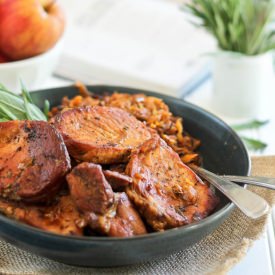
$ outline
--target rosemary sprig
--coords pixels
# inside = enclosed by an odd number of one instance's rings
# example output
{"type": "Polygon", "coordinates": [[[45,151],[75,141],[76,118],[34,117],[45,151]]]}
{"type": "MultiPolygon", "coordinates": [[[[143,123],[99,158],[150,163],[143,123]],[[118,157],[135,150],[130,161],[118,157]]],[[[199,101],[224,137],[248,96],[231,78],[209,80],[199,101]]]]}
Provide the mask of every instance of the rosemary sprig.
{"type": "MultiPolygon", "coordinates": [[[[20,96],[15,94],[8,90],[5,86],[0,83],[0,122],[12,120],[40,120],[47,121],[47,117],[33,102],[30,94],[25,87],[21,81],[21,85],[22,95],[20,96]]],[[[44,102],[48,106],[46,110],[49,110],[49,103],[44,102]]]]}
{"type": "Polygon", "coordinates": [[[44,105],[43,111],[45,116],[47,117],[45,118],[48,118],[48,114],[50,110],[50,104],[48,100],[45,100],[44,105]]]}
{"type": "Polygon", "coordinates": [[[1,117],[0,122],[6,122],[10,120],[3,118],[2,118],[1,117]]]}

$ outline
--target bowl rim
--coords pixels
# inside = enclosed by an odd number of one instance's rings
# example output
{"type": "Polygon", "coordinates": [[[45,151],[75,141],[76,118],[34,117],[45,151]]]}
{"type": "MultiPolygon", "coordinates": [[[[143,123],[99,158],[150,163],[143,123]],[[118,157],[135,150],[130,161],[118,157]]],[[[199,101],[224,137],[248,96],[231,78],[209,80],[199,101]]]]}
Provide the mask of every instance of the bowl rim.
{"type": "Polygon", "coordinates": [[[0,214],[0,220],[5,222],[12,226],[19,227],[21,230],[30,232],[35,234],[47,239],[55,240],[70,241],[77,243],[83,243],[87,244],[87,242],[91,243],[96,242],[107,242],[111,241],[115,242],[128,241],[136,241],[145,240],[149,238],[167,237],[171,237],[175,235],[182,234],[187,234],[194,229],[206,227],[221,216],[229,212],[235,208],[235,205],[231,202],[226,205],[222,208],[205,218],[200,221],[187,225],[158,232],[154,232],[130,237],[121,237],[99,236],[83,236],[67,235],[63,235],[43,230],[5,216],[2,214],[0,214]]]}
{"type": "Polygon", "coordinates": [[[39,61],[56,51],[56,49],[60,48],[64,42],[64,39],[62,35],[58,40],[51,48],[44,52],[39,54],[32,57],[27,58],[19,60],[6,62],[4,63],[0,63],[0,70],[9,69],[14,69],[22,66],[26,66],[30,64],[35,63],[36,61],[40,62],[39,61]]]}
{"type": "MultiPolygon", "coordinates": [[[[118,242],[147,240],[145,239],[152,238],[170,237],[180,234],[187,234],[194,229],[198,229],[207,226],[224,215],[231,212],[236,207],[233,202],[228,202],[225,206],[201,220],[190,224],[175,228],[169,229],[159,232],[155,232],[129,237],[87,236],[68,236],[46,231],[29,225],[6,216],[0,213],[0,220],[5,222],[12,226],[15,226],[22,230],[37,234],[41,237],[55,241],[67,241],[84,244],[98,242],[107,242],[111,241],[118,242]]],[[[111,89],[115,91],[124,90],[130,90],[134,93],[143,93],[158,97],[165,101],[165,99],[181,101],[188,106],[194,109],[194,110],[210,117],[225,127],[239,143],[245,155],[247,163],[247,170],[245,174],[249,176],[251,169],[251,161],[246,147],[243,142],[234,130],[224,121],[212,113],[200,107],[181,98],[177,98],[172,96],[155,92],[123,86],[103,85],[85,85],[89,89],[95,88],[102,89],[111,89]]],[[[32,91],[31,94],[38,94],[47,91],[56,91],[65,89],[76,88],[74,84],[60,87],[43,89],[32,91]]],[[[242,187],[246,188],[246,184],[242,187]]]]}

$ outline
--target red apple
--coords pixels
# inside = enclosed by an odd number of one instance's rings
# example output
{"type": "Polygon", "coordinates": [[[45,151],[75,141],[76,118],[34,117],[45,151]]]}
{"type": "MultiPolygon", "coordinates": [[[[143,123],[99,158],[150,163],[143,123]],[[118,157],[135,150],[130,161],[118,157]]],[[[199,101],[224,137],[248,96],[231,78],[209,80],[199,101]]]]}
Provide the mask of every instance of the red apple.
{"type": "Polygon", "coordinates": [[[0,51],[9,58],[13,60],[25,59],[42,53],[54,46],[64,31],[65,19],[63,11],[56,0],[0,0],[0,51]]]}
{"type": "Polygon", "coordinates": [[[0,52],[0,63],[5,63],[10,61],[7,57],[0,52]]]}

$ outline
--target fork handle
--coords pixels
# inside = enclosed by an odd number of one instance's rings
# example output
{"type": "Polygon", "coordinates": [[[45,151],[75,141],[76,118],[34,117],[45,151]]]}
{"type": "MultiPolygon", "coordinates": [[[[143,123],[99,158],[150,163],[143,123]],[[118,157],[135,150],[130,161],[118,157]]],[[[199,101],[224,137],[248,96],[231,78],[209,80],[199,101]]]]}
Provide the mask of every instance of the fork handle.
{"type": "Polygon", "coordinates": [[[255,219],[260,217],[267,213],[269,209],[269,205],[263,198],[256,194],[248,190],[241,187],[235,183],[216,175],[211,172],[197,166],[194,170],[203,178],[207,180],[211,184],[215,186],[218,189],[226,196],[245,214],[249,217],[255,219]]]}
{"type": "Polygon", "coordinates": [[[250,184],[253,185],[266,188],[273,190],[275,190],[275,178],[259,177],[241,176],[232,176],[226,175],[228,176],[222,176],[222,178],[235,182],[240,183],[250,184]]]}

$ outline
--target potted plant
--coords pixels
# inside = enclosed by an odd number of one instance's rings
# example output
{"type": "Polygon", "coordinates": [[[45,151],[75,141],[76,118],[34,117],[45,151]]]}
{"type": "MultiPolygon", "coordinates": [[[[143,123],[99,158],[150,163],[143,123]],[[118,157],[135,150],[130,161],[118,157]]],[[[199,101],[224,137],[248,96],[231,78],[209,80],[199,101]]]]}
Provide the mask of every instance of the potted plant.
{"type": "Polygon", "coordinates": [[[213,90],[214,94],[213,101],[215,107],[221,113],[228,116],[237,118],[260,117],[268,112],[268,102],[270,94],[275,87],[273,85],[273,64],[272,51],[275,47],[274,10],[275,5],[273,0],[194,0],[187,4],[187,10],[197,17],[196,24],[203,27],[216,38],[219,50],[214,54],[213,79],[213,90]]]}

